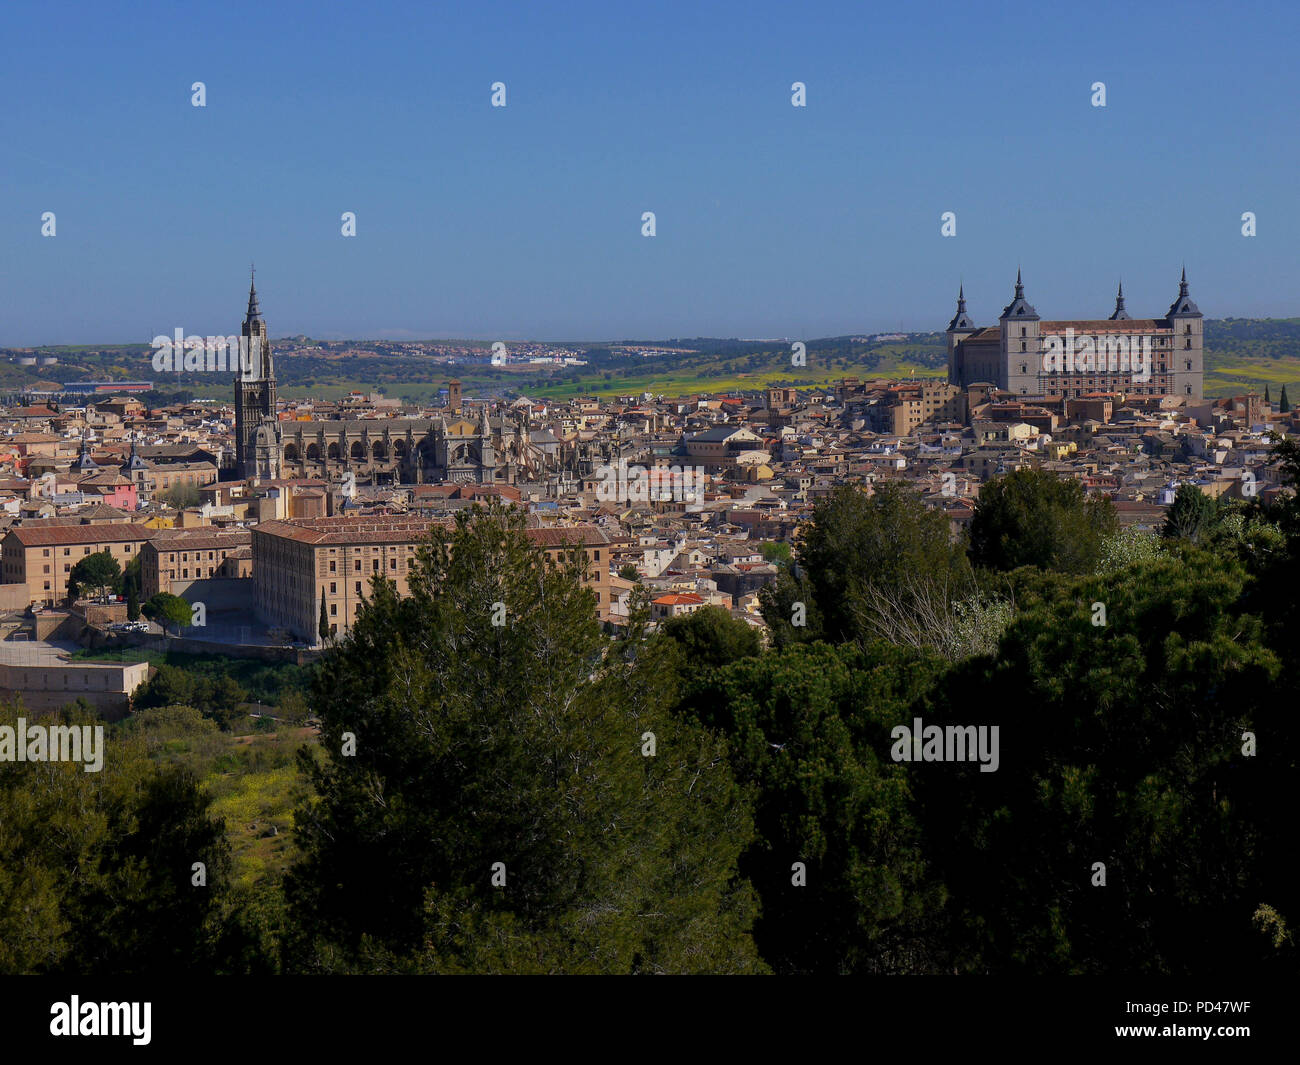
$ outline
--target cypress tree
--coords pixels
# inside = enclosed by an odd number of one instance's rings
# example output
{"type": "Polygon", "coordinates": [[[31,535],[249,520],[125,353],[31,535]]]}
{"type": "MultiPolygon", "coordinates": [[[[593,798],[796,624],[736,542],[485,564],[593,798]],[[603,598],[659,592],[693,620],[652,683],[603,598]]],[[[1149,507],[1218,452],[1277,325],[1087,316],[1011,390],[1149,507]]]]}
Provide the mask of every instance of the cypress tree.
{"type": "Polygon", "coordinates": [[[1286,387],[1285,383],[1282,387],[1279,404],[1279,409],[1280,413],[1289,413],[1291,408],[1289,402],[1286,387]]]}
{"type": "Polygon", "coordinates": [[[322,587],[320,604],[319,627],[318,629],[320,638],[322,642],[328,639],[330,632],[330,627],[329,623],[324,589],[322,587]]]}

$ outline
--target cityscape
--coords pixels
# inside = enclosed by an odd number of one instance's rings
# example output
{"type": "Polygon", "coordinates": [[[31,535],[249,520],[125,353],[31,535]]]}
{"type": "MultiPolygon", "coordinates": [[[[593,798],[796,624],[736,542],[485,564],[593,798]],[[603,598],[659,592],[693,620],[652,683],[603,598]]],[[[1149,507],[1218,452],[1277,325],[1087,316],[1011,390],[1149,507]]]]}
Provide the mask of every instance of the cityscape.
{"type": "MultiPolygon", "coordinates": [[[[644,19],[585,4],[434,13],[407,3],[309,13],[237,0],[228,10],[115,16],[79,2],[52,17],[22,2],[0,18],[6,36],[40,43],[0,75],[14,168],[0,210],[0,969],[4,1023],[31,1047],[191,1046],[219,988],[236,992],[240,1033],[284,1038],[282,1015],[429,1014],[427,976],[674,976],[871,977],[867,1019],[914,1018],[914,976],[968,978],[922,985],[954,1038],[979,1028],[1000,1048],[1178,1039],[1256,1043],[1285,1030],[1279,987],[1300,970],[1290,805],[1300,769],[1294,678],[1300,674],[1300,319],[1294,281],[1296,147],[1282,103],[1298,88],[1286,48],[1300,16],[1263,12],[1242,55],[1223,51],[1241,16],[1204,5],[977,13],[946,2],[904,10],[666,5],[644,19]],[[401,975],[383,985],[296,977],[401,975]],[[143,74],[152,55],[179,57],[165,76],[143,74]]],[[[505,991],[520,1032],[548,1023],[544,997],[505,991]]],[[[450,1036],[483,1031],[459,1001],[457,982],[436,1013],[450,1036]]],[[[670,989],[647,998],[648,1015],[683,1016],[670,989]]],[[[343,1033],[373,1052],[381,1022],[343,1033]]],[[[304,1048],[333,1046],[313,1020],[304,1048]]]]}

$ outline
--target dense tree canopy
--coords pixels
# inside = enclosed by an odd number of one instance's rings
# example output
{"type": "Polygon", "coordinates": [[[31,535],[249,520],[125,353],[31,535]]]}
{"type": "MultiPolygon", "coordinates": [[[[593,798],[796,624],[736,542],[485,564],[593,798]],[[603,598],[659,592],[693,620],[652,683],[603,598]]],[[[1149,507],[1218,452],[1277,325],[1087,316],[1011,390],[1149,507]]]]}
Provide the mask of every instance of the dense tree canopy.
{"type": "Polygon", "coordinates": [[[731,775],[720,739],[667,713],[672,672],[630,640],[616,646],[601,634],[576,558],[554,566],[524,535],[522,516],[495,508],[473,519],[465,517],[420,554],[403,599],[379,579],[355,626],[327,655],[312,703],[322,722],[323,760],[306,764],[319,799],[303,806],[298,819],[305,856],[287,886],[314,965],[337,966],[358,954],[421,971],[653,972],[662,971],[754,971],[761,967],[748,933],[754,914],[752,891],[735,873],[739,852],[752,836],[751,815],[731,775]]]}
{"type": "Polygon", "coordinates": [[[1116,518],[1109,500],[1086,496],[1078,480],[1062,478],[1050,472],[1027,468],[990,480],[981,490],[970,528],[970,561],[977,566],[1003,571],[1028,566],[1070,574],[1085,574],[1095,568],[1104,540],[1116,530],[1116,518]]]}

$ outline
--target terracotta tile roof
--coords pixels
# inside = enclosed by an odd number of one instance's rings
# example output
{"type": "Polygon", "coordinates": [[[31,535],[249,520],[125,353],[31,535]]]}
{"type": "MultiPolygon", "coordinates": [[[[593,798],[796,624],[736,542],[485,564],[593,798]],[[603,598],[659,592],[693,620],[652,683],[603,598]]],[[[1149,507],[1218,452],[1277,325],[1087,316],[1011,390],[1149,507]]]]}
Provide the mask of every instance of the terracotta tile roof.
{"type": "Polygon", "coordinates": [[[152,546],[159,551],[218,550],[227,550],[251,545],[252,535],[249,529],[217,529],[204,527],[188,529],[161,529],[152,539],[152,546]]]}
{"type": "Polygon", "coordinates": [[[688,605],[701,604],[705,601],[702,597],[693,593],[671,593],[659,597],[651,601],[656,605],[688,605]]]}
{"type": "Polygon", "coordinates": [[[527,530],[527,535],[533,543],[547,548],[571,545],[601,545],[609,543],[609,538],[602,529],[592,525],[580,525],[569,527],[527,530]]]}
{"type": "Polygon", "coordinates": [[[436,525],[447,523],[423,518],[410,518],[381,515],[360,515],[276,520],[263,522],[253,528],[256,533],[278,536],[311,546],[374,543],[406,543],[422,538],[436,525]]]}
{"type": "Polygon", "coordinates": [[[9,532],[25,548],[58,545],[79,545],[100,542],[111,543],[149,540],[155,531],[135,523],[33,527],[29,524],[14,528],[9,532]]]}

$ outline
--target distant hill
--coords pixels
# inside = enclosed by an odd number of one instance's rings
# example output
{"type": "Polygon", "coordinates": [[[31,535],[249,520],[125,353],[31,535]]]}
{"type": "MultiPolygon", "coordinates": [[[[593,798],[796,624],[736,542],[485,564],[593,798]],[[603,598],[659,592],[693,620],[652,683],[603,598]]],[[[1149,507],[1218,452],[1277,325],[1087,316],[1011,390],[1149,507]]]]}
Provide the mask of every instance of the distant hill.
{"type": "MultiPolygon", "coordinates": [[[[571,341],[557,346],[584,350],[587,366],[528,365],[490,366],[487,342],[428,341],[429,349],[456,350],[456,356],[414,351],[393,341],[313,341],[303,336],[276,340],[278,377],[282,396],[336,398],[351,390],[378,390],[409,401],[431,402],[450,377],[461,379],[467,396],[524,394],[558,398],[579,394],[683,394],[761,389],[773,383],[793,387],[823,387],[846,377],[942,377],[946,363],[945,337],[940,331],[886,336],[856,335],[805,340],[806,365],[793,365],[792,339],[682,338],[608,341],[584,346],[571,341]]],[[[1291,383],[1300,395],[1300,318],[1270,319],[1206,320],[1206,391],[1211,397],[1291,383]]],[[[59,365],[40,367],[40,377],[60,380],[156,380],[159,395],[169,398],[222,398],[231,394],[229,375],[204,374],[155,375],[150,364],[151,350],[145,345],[83,346],[0,350],[0,388],[13,391],[37,381],[37,368],[17,366],[17,355],[58,354],[59,365]]]]}

